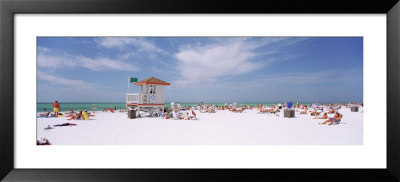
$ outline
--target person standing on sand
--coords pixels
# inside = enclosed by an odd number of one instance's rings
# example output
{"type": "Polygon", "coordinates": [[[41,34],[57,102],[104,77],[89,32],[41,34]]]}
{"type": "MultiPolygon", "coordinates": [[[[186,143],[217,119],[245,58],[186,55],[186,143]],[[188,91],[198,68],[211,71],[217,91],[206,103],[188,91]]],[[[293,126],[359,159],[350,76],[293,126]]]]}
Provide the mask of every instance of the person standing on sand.
{"type": "Polygon", "coordinates": [[[58,115],[60,108],[60,103],[59,105],[58,101],[55,101],[52,105],[54,112],[54,116],[57,117],[58,117],[58,115]]]}

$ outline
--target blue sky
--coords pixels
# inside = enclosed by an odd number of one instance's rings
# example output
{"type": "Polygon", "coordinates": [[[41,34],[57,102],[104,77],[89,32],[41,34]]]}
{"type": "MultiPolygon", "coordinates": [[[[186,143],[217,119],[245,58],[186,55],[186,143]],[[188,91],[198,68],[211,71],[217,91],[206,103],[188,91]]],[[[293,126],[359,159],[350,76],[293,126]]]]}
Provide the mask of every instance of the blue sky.
{"type": "MultiPolygon", "coordinates": [[[[292,101],[315,102],[361,102],[363,98],[363,37],[37,37],[37,102],[51,102],[55,100],[62,102],[125,102],[125,95],[128,90],[128,76],[136,77],[141,80],[152,76],[171,83],[171,86],[165,86],[164,93],[166,102],[269,102],[292,101]]],[[[131,92],[137,92],[139,87],[130,85],[131,92]]]]}

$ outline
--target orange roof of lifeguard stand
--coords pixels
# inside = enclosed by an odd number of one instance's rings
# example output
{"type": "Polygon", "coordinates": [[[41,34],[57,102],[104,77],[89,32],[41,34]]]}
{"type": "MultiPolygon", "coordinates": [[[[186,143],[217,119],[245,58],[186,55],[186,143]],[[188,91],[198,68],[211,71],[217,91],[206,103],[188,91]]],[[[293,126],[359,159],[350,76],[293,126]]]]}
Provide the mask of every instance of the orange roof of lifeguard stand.
{"type": "Polygon", "coordinates": [[[150,77],[150,78],[145,79],[141,81],[134,83],[134,85],[152,84],[157,85],[170,85],[170,83],[163,81],[154,77],[150,77]]]}

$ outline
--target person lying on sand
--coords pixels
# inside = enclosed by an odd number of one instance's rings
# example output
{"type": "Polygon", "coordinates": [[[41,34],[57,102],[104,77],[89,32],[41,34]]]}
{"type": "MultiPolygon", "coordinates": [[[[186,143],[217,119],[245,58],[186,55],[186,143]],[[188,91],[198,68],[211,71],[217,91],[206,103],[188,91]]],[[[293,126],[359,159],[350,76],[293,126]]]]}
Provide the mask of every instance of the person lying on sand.
{"type": "Polygon", "coordinates": [[[78,111],[80,112],[73,115],[68,119],[66,120],[80,120],[82,116],[82,111],[78,111]]]}
{"type": "Polygon", "coordinates": [[[62,123],[64,124],[60,124],[54,125],[54,127],[58,127],[67,126],[75,126],[78,124],[70,123],[62,123]]]}
{"type": "Polygon", "coordinates": [[[317,116],[321,113],[317,111],[316,111],[312,111],[311,114],[311,116],[317,116]]]}
{"type": "Polygon", "coordinates": [[[300,111],[300,114],[307,114],[308,109],[307,108],[306,106],[305,109],[302,111],[300,111]]]}
{"type": "Polygon", "coordinates": [[[66,119],[68,120],[76,120],[77,118],[77,114],[72,115],[70,118],[66,119]]]}
{"type": "Polygon", "coordinates": [[[328,114],[326,113],[324,113],[323,116],[317,117],[312,118],[314,119],[327,119],[328,118],[328,114]]]}
{"type": "Polygon", "coordinates": [[[172,118],[176,120],[180,119],[180,118],[176,112],[172,111],[172,118]]]}
{"type": "Polygon", "coordinates": [[[333,118],[330,118],[323,122],[324,123],[318,123],[321,124],[325,124],[329,123],[328,125],[336,124],[340,124],[339,123],[342,117],[342,115],[337,112],[333,118]]]}
{"type": "Polygon", "coordinates": [[[39,117],[48,117],[50,114],[50,112],[46,112],[48,113],[39,114],[39,117]]]}
{"type": "Polygon", "coordinates": [[[187,111],[185,117],[184,115],[184,120],[190,120],[190,117],[188,112],[187,111]]]}
{"type": "Polygon", "coordinates": [[[45,138],[41,138],[43,139],[37,140],[37,145],[51,145],[51,143],[49,142],[50,141],[45,138]]]}
{"type": "Polygon", "coordinates": [[[264,110],[258,110],[260,111],[256,113],[261,114],[269,112],[270,111],[266,109],[264,110]]]}
{"type": "Polygon", "coordinates": [[[271,114],[275,114],[280,112],[279,108],[278,107],[274,107],[270,112],[271,114]]]}
{"type": "Polygon", "coordinates": [[[180,120],[184,119],[184,118],[183,114],[179,113],[177,115],[178,119],[180,119],[180,120]]]}
{"type": "Polygon", "coordinates": [[[73,114],[75,112],[71,109],[70,108],[68,112],[65,113],[68,114],[73,114]]]}
{"type": "Polygon", "coordinates": [[[242,113],[245,109],[243,107],[240,109],[232,109],[231,111],[235,113],[242,113]]]}
{"type": "Polygon", "coordinates": [[[216,113],[216,110],[214,106],[210,106],[212,107],[209,107],[208,112],[211,113],[216,113]]]}

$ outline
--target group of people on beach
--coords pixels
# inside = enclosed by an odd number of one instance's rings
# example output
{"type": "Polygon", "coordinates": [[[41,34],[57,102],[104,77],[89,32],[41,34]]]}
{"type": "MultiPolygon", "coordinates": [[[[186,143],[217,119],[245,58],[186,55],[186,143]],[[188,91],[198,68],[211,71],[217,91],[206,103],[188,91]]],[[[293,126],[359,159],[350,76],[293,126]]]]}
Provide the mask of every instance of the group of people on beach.
{"type": "MultiPolygon", "coordinates": [[[[343,108],[343,107],[348,108],[352,107],[353,103],[349,104],[335,104],[317,105],[313,104],[307,105],[298,103],[291,109],[293,109],[300,114],[310,114],[313,118],[311,119],[325,119],[325,121],[318,123],[323,125],[327,124],[328,125],[336,125],[340,124],[343,114],[339,113],[339,110],[343,108]],[[328,114],[335,114],[331,117],[329,117],[328,114]]],[[[259,114],[269,113],[270,114],[274,114],[275,116],[279,116],[279,112],[283,109],[289,109],[287,103],[283,104],[272,105],[268,107],[262,104],[257,104],[255,107],[251,106],[247,106],[242,104],[239,108],[236,103],[229,105],[225,104],[224,106],[212,105],[205,105],[200,102],[200,106],[194,107],[199,109],[201,113],[215,113],[215,109],[218,110],[228,110],[235,113],[240,113],[247,109],[251,110],[254,108],[256,108],[259,114]]],[[[353,104],[357,106],[355,107],[361,106],[361,112],[363,112],[363,104],[358,104],[353,104]]]]}
{"type": "MultiPolygon", "coordinates": [[[[226,103],[222,106],[216,105],[211,105],[203,104],[201,101],[200,104],[195,106],[181,106],[180,104],[176,105],[172,105],[172,111],[167,106],[162,112],[162,109],[158,112],[160,116],[166,119],[171,119],[169,118],[188,120],[193,119],[197,119],[196,115],[194,110],[198,110],[201,113],[215,113],[219,110],[228,110],[234,113],[240,113],[247,110],[257,109],[257,113],[262,114],[268,113],[269,114],[273,114],[278,117],[282,109],[288,109],[287,103],[283,104],[272,105],[268,107],[262,104],[257,104],[255,107],[251,106],[242,105],[239,108],[237,103],[235,103],[228,105],[226,103]]],[[[314,119],[325,119],[325,121],[317,124],[335,125],[340,124],[341,119],[344,115],[338,112],[343,107],[349,108],[349,105],[343,104],[329,104],[317,106],[310,104],[311,105],[300,104],[298,101],[297,104],[291,109],[293,109],[300,114],[309,114],[314,119]],[[334,117],[329,117],[328,114],[334,114],[334,117]]]]}
{"type": "Polygon", "coordinates": [[[67,117],[70,117],[66,120],[89,120],[89,117],[94,117],[95,115],[91,113],[86,110],[85,111],[79,110],[79,112],[74,112],[71,108],[69,112],[66,113],[68,114],[67,117]]]}
{"type": "MultiPolygon", "coordinates": [[[[95,115],[85,110],[84,111],[80,110],[78,112],[74,112],[74,110],[72,109],[68,109],[70,110],[62,114],[60,111],[60,104],[58,101],[54,101],[54,102],[52,105],[54,113],[52,115],[51,112],[47,112],[39,114],[37,117],[43,117],[47,118],[52,117],[68,117],[67,121],[68,120],[89,120],[89,117],[94,117],[95,115]]],[[[46,108],[43,110],[46,111],[46,108]]]]}
{"type": "MultiPolygon", "coordinates": [[[[233,113],[241,113],[246,110],[250,110],[257,109],[257,114],[273,114],[278,117],[282,109],[291,109],[303,115],[309,114],[314,119],[320,119],[325,121],[317,123],[323,125],[339,125],[344,115],[338,112],[344,107],[347,108],[351,107],[351,104],[339,104],[311,105],[301,104],[298,102],[294,107],[288,107],[287,103],[268,106],[262,104],[258,104],[255,106],[248,106],[245,104],[241,104],[239,108],[238,103],[219,105],[208,105],[201,102],[198,106],[183,106],[179,103],[175,105],[171,103],[171,109],[168,107],[158,109],[156,115],[164,119],[187,120],[198,120],[195,110],[199,111],[201,113],[215,113],[220,110],[227,110],[233,113]],[[330,118],[329,114],[335,114],[330,118]]],[[[40,114],[37,117],[68,117],[68,120],[87,120],[95,115],[87,111],[87,110],[75,112],[71,109],[64,113],[60,113],[60,104],[56,100],[52,105],[54,113],[48,112],[40,114]]],[[[57,124],[52,127],[49,125],[45,130],[55,129],[53,127],[74,126],[78,124],[72,123],[63,123],[61,124],[57,124]]],[[[43,138],[36,141],[37,145],[51,145],[50,141],[45,138],[43,138]]],[[[120,107],[118,112],[125,112],[120,107]]],[[[102,111],[105,112],[106,108],[102,111]]],[[[362,103],[360,107],[363,107],[362,103]]]]}
{"type": "MultiPolygon", "coordinates": [[[[255,106],[248,106],[245,104],[239,107],[236,102],[229,105],[226,102],[223,106],[217,105],[208,105],[201,102],[196,106],[183,106],[179,103],[175,105],[172,102],[170,110],[168,106],[158,110],[156,115],[157,115],[165,119],[178,119],[185,120],[198,119],[196,113],[193,111],[197,110],[201,113],[215,113],[219,110],[228,110],[234,113],[241,113],[246,110],[257,109],[257,113],[262,114],[274,114],[275,116],[279,116],[280,111],[285,108],[289,108],[287,103],[283,104],[272,105],[268,107],[262,104],[258,104],[254,107],[255,106]]],[[[317,106],[313,105],[307,105],[298,103],[292,107],[300,114],[310,114],[310,116],[314,116],[313,119],[326,119],[326,121],[318,124],[326,124],[330,125],[335,124],[339,124],[341,119],[344,116],[337,111],[344,107],[349,107],[345,104],[329,104],[317,106]],[[327,114],[335,114],[333,117],[329,118],[327,114]]],[[[89,120],[89,116],[90,117],[96,116],[86,110],[84,111],[80,110],[77,112],[75,112],[71,109],[64,114],[59,112],[60,110],[60,103],[56,100],[52,105],[54,113],[52,114],[48,112],[38,115],[38,117],[68,117],[67,121],[68,120],[89,120]]],[[[119,108],[119,112],[125,112],[121,108],[119,108]]],[[[114,110],[110,108],[108,109],[113,111],[117,109],[115,105],[114,110]]],[[[102,112],[107,112],[106,107],[102,112]]]]}
{"type": "MultiPolygon", "coordinates": [[[[336,125],[340,124],[340,122],[343,116],[343,114],[339,113],[339,110],[343,107],[349,108],[350,105],[346,104],[330,104],[318,106],[314,105],[308,105],[310,106],[304,105],[305,104],[299,106],[299,104],[297,104],[296,108],[304,109],[300,111],[300,114],[306,114],[310,113],[311,116],[314,116],[313,119],[327,119],[323,122],[317,124],[319,124],[326,125],[324,124],[331,125],[336,125]],[[334,114],[334,116],[329,118],[328,114],[334,114]],[[319,115],[323,114],[322,115],[322,116],[319,115]]],[[[362,108],[362,103],[361,106],[362,108]]]]}
{"type": "Polygon", "coordinates": [[[191,106],[187,106],[183,107],[178,103],[177,105],[171,105],[171,109],[169,109],[169,107],[164,108],[164,111],[161,107],[158,111],[157,114],[158,116],[163,118],[164,119],[186,120],[196,120],[198,119],[196,114],[191,106]]]}
{"type": "Polygon", "coordinates": [[[57,101],[55,101],[52,105],[54,113],[52,115],[51,112],[46,112],[47,111],[45,107],[44,111],[47,113],[45,113],[39,114],[38,117],[57,117],[61,116],[61,117],[64,115],[59,113],[60,109],[60,103],[57,101]]]}
{"type": "Polygon", "coordinates": [[[256,107],[257,109],[259,114],[266,113],[274,114],[278,116],[280,116],[276,113],[279,113],[282,108],[283,108],[281,104],[276,105],[278,106],[274,105],[270,105],[272,106],[269,108],[268,108],[262,104],[259,105],[258,103],[256,107]]]}
{"type": "Polygon", "coordinates": [[[50,114],[50,112],[44,113],[38,115],[38,118],[43,117],[47,118],[51,117],[68,117],[67,121],[68,120],[89,120],[89,117],[94,117],[95,115],[90,112],[89,113],[86,109],[85,111],[79,110],[78,112],[74,112],[71,108],[68,112],[65,112],[65,114],[61,113],[58,113],[57,116],[53,115],[55,114],[50,114]]]}

